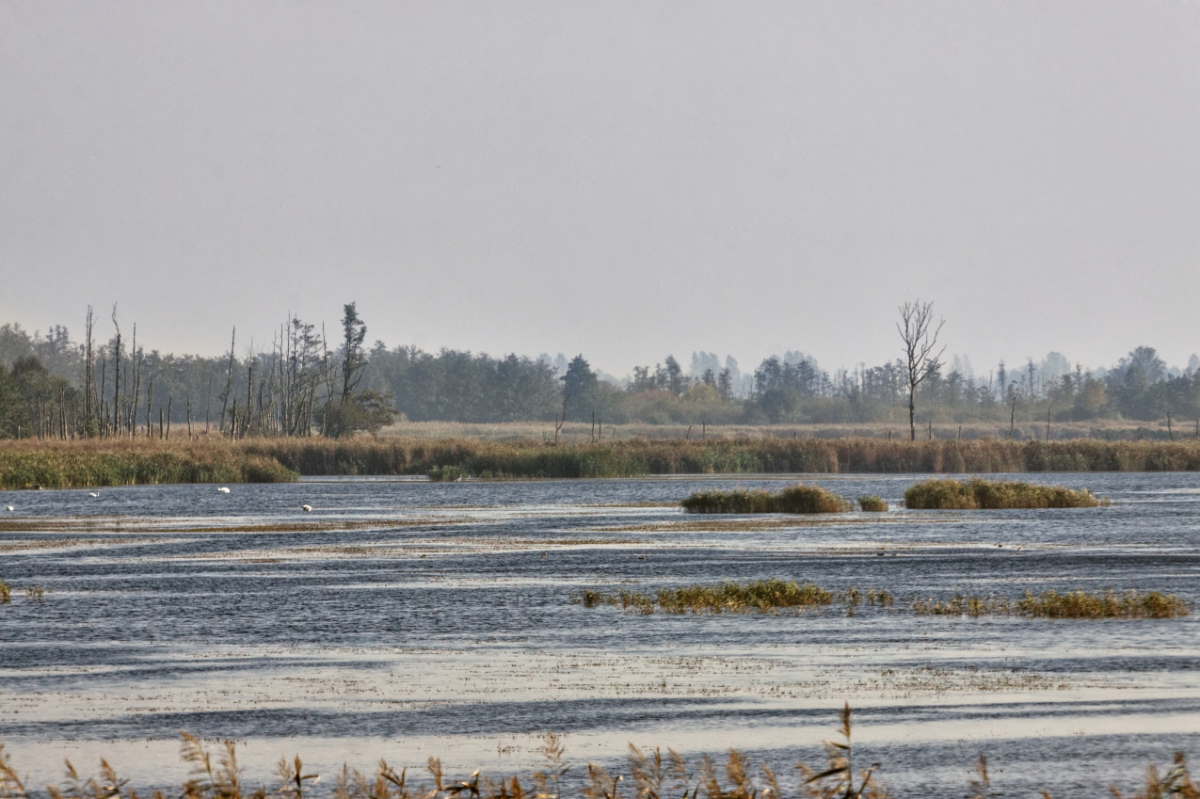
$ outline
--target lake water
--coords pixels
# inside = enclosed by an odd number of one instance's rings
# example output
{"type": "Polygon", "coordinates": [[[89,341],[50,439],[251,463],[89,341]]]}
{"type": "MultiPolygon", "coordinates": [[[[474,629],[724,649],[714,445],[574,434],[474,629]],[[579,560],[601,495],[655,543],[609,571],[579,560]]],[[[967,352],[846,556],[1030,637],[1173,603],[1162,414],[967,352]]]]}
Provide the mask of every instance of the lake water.
{"type": "Polygon", "coordinates": [[[0,741],[34,786],[60,778],[64,756],[91,772],[103,755],[139,789],[178,785],[188,770],[178,759],[180,729],[209,739],[234,738],[251,782],[266,781],[278,757],[298,753],[328,780],[343,762],[367,769],[381,756],[395,766],[418,766],[438,754],[450,773],[524,774],[538,765],[539,734],[564,732],[574,777],[592,760],[621,771],[627,745],[672,747],[693,759],[738,747],[794,785],[796,760],[821,763],[820,740],[833,738],[842,702],[852,705],[857,763],[881,762],[881,776],[902,796],[963,797],[970,768],[981,751],[988,756],[994,788],[1009,796],[1093,794],[1138,785],[1148,762],[1200,750],[1200,622],[1183,619],[1086,621],[918,616],[902,608],[914,597],[1077,589],[1158,590],[1196,602],[1200,552],[1200,474],[1070,474],[1021,477],[1093,489],[1114,506],[1082,510],[923,512],[894,510],[915,476],[803,477],[851,498],[869,492],[891,500],[892,512],[820,518],[683,515],[675,503],[695,489],[781,486],[787,477],[722,477],[441,484],[363,479],[311,481],[290,485],[176,486],[0,493],[0,567],[14,600],[0,607],[0,741]],[[648,591],[687,583],[773,578],[815,582],[827,589],[886,589],[898,599],[894,609],[834,607],[783,615],[641,615],[571,603],[581,589],[648,591]],[[25,587],[45,588],[44,602],[26,602],[25,587]]]}

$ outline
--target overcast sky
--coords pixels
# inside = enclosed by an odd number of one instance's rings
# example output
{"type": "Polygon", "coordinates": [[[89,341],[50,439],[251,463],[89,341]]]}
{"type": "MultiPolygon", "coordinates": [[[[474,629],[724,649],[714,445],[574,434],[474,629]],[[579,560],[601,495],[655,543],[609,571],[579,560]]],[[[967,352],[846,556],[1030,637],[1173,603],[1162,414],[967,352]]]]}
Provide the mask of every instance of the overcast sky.
{"type": "Polygon", "coordinates": [[[1183,365],[1200,346],[1200,11],[1197,2],[1070,0],[687,2],[177,2],[0,0],[0,319],[37,329],[64,322],[78,338],[88,303],[104,318],[114,301],[148,347],[217,354],[236,324],[242,343],[265,343],[289,311],[336,327],[343,302],[356,301],[373,340],[498,353],[583,352],[595,366],[620,375],[674,352],[686,366],[694,349],[730,353],[751,369],[764,355],[802,348],[830,368],[897,357],[896,305],[916,297],[936,301],[950,353],[968,353],[978,370],[1058,350],[1086,365],[1107,365],[1140,343],[1155,346],[1170,363],[1183,365]]]}

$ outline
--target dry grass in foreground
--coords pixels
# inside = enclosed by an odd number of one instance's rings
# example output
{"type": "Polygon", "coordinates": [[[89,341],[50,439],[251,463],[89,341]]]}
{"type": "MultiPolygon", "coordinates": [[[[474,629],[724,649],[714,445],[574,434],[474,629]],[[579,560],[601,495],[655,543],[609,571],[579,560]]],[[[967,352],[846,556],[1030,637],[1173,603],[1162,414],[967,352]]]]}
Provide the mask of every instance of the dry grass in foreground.
{"type": "MultiPolygon", "coordinates": [[[[182,759],[191,765],[191,777],[175,792],[154,791],[154,799],[178,796],[182,799],[304,799],[305,795],[349,799],[560,799],[579,796],[583,799],[665,799],[672,796],[696,799],[702,789],[707,799],[889,799],[895,795],[880,778],[881,764],[872,762],[866,769],[856,763],[849,703],[839,713],[838,740],[825,742],[825,763],[813,767],[802,761],[795,765],[796,779],[780,779],[766,763],[756,768],[746,755],[732,748],[722,769],[707,755],[691,761],[674,750],[645,752],[631,743],[625,767],[612,772],[592,762],[572,776],[562,735],[547,733],[542,740],[543,768],[529,775],[493,778],[476,771],[461,780],[446,776],[439,758],[428,758],[425,779],[408,776],[408,769],[397,770],[381,759],[374,769],[363,772],[344,765],[327,790],[318,789],[319,774],[307,772],[300,757],[281,758],[275,769],[276,781],[272,786],[251,787],[243,781],[234,742],[226,739],[215,755],[198,738],[183,732],[182,759]]],[[[40,794],[53,799],[137,799],[138,793],[102,758],[98,775],[86,778],[67,760],[65,783],[47,786],[44,795],[26,786],[0,744],[0,799],[33,799],[40,794]]],[[[1126,798],[1114,785],[1109,792],[1117,799],[1200,799],[1182,752],[1176,752],[1173,765],[1163,777],[1153,763],[1147,769],[1143,790],[1126,798]]],[[[971,799],[983,799],[1002,794],[993,790],[987,760],[981,753],[968,784],[971,799]]]]}
{"type": "Polygon", "coordinates": [[[761,490],[702,491],[693,493],[680,503],[688,513],[736,513],[741,514],[764,513],[814,514],[852,511],[852,505],[844,498],[825,489],[810,485],[795,485],[774,494],[761,490]]]}
{"type": "Polygon", "coordinates": [[[999,481],[979,479],[964,481],[949,479],[934,479],[917,482],[905,492],[905,506],[910,509],[931,510],[1004,509],[1089,508],[1111,504],[1106,500],[1099,499],[1086,489],[1077,490],[1059,486],[1045,486],[1016,481],[999,481]]]}

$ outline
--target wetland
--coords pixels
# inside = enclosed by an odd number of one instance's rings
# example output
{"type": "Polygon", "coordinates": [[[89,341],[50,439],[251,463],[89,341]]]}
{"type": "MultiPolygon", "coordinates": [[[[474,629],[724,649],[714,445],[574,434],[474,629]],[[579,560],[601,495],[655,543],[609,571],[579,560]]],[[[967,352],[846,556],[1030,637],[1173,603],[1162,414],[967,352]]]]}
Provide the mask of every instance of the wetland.
{"type": "Polygon", "coordinates": [[[571,779],[581,779],[590,760],[621,774],[628,744],[723,760],[733,746],[795,786],[797,760],[819,761],[845,701],[854,707],[856,760],[882,763],[878,774],[899,796],[963,796],[980,751],[987,755],[993,789],[1008,795],[1077,795],[1137,788],[1148,761],[1167,766],[1175,749],[1194,754],[1200,741],[1200,640],[1194,608],[1200,559],[1200,474],[1186,473],[1021,474],[1029,482],[1091,490],[1110,507],[935,511],[899,509],[917,475],[757,475],[439,483],[410,479],[310,479],[278,484],[156,486],[2,493],[0,572],[12,595],[0,608],[0,741],[31,786],[61,779],[64,756],[89,773],[103,756],[140,791],[182,785],[189,767],[178,759],[182,729],[206,741],[233,738],[248,782],[268,782],[279,756],[299,753],[326,791],[343,764],[368,770],[382,756],[395,768],[419,767],[436,755],[450,774],[524,775],[538,767],[545,732],[562,733],[571,779]],[[775,581],[818,586],[832,598],[779,613],[631,613],[602,601],[587,607],[573,596],[679,596],[690,587],[775,581]],[[678,506],[692,492],[778,490],[800,480],[848,497],[880,496],[891,510],[799,518],[773,514],[696,518],[678,506]],[[1055,618],[959,610],[954,599],[1078,593],[1098,596],[1161,593],[1194,610],[1164,618],[1055,618]],[[912,612],[917,599],[950,612],[912,612]],[[894,603],[865,600],[884,591],[894,603]]]}

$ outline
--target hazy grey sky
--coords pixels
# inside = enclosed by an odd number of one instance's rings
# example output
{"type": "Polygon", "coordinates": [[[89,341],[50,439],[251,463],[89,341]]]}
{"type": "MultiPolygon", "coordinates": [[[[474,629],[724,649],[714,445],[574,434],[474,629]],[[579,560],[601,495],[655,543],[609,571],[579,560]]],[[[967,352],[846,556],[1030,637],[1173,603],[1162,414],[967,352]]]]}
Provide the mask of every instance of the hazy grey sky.
{"type": "Polygon", "coordinates": [[[62,321],[78,336],[88,303],[105,317],[112,302],[152,348],[217,353],[232,327],[263,344],[288,311],[336,326],[343,302],[356,300],[373,339],[501,353],[580,352],[611,373],[700,349],[734,354],[746,369],[771,352],[803,348],[829,368],[896,357],[895,306],[907,298],[933,299],[946,318],[945,341],[981,369],[1057,349],[1086,364],[1105,365],[1141,343],[1182,365],[1200,346],[1200,4],[1189,2],[1080,0],[740,2],[172,2],[1,2],[0,7],[0,319],[40,328],[62,321]]]}

